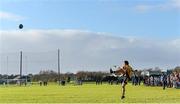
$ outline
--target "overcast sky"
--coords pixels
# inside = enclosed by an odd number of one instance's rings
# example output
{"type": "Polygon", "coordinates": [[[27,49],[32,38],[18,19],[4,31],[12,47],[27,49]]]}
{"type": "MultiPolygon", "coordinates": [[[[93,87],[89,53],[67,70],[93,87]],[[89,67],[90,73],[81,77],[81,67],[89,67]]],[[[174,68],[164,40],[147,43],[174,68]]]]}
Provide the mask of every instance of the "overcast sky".
{"type": "Polygon", "coordinates": [[[0,68],[0,73],[19,73],[19,52],[23,50],[23,73],[37,73],[41,70],[49,70],[47,69],[57,70],[57,49],[59,48],[61,52],[61,66],[62,72],[75,72],[79,70],[86,70],[95,71],[97,70],[108,71],[111,66],[116,65],[122,65],[124,60],[129,60],[134,69],[139,69],[150,68],[158,66],[163,69],[173,68],[180,65],[180,0],[111,0],[113,1],[105,0],[96,0],[88,1],[76,0],[78,1],[70,0],[30,0],[32,1],[24,0],[16,0],[12,1],[8,0],[0,0],[0,49],[1,53],[0,68]],[[21,22],[25,27],[19,31],[18,26],[21,22]]]}

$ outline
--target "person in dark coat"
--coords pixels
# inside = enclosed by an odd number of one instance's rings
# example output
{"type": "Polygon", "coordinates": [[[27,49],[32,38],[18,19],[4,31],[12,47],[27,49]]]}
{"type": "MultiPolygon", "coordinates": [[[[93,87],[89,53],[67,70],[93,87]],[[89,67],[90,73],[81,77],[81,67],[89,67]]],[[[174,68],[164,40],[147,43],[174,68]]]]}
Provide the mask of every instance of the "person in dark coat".
{"type": "Polygon", "coordinates": [[[163,90],[165,90],[165,88],[167,85],[167,77],[165,73],[163,72],[162,78],[163,90]]]}

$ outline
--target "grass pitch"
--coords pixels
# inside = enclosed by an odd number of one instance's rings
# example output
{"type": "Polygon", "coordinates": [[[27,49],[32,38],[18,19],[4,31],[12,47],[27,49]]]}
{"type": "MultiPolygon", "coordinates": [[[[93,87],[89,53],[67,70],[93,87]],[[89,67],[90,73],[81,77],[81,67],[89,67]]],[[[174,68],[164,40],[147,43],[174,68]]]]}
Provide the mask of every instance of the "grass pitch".
{"type": "Polygon", "coordinates": [[[141,85],[142,86],[133,86],[129,83],[126,87],[126,97],[124,100],[120,100],[121,92],[121,86],[119,85],[111,85],[105,84],[101,85],[89,84],[85,84],[81,86],[68,85],[66,86],[59,86],[56,84],[51,84],[47,86],[32,85],[34,86],[10,86],[12,85],[6,86],[0,86],[0,103],[180,103],[180,89],[169,88],[165,90],[162,90],[162,87],[149,87],[141,85]]]}

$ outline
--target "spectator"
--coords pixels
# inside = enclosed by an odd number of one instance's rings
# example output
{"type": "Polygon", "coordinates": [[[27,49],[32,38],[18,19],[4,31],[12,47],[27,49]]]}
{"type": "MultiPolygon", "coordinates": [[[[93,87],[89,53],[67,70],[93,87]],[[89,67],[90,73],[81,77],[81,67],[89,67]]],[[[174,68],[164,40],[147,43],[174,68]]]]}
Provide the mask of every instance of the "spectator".
{"type": "Polygon", "coordinates": [[[163,90],[165,90],[165,86],[167,85],[167,77],[165,73],[163,73],[162,78],[162,80],[163,90]]]}
{"type": "Polygon", "coordinates": [[[177,87],[180,88],[180,72],[177,77],[178,78],[177,81],[177,87]]]}
{"type": "Polygon", "coordinates": [[[170,87],[173,87],[173,77],[174,77],[172,73],[170,76],[170,87]]]}
{"type": "Polygon", "coordinates": [[[42,86],[42,81],[39,81],[39,85],[42,86]]]}
{"type": "Polygon", "coordinates": [[[138,85],[142,84],[141,83],[141,78],[142,77],[138,76],[138,85]]]}
{"type": "Polygon", "coordinates": [[[173,75],[173,79],[172,77],[173,81],[172,79],[173,83],[173,88],[176,88],[177,86],[176,81],[177,83],[177,80],[176,71],[173,75]]]}
{"type": "Polygon", "coordinates": [[[169,74],[167,77],[167,87],[171,87],[170,76],[169,74]]]}

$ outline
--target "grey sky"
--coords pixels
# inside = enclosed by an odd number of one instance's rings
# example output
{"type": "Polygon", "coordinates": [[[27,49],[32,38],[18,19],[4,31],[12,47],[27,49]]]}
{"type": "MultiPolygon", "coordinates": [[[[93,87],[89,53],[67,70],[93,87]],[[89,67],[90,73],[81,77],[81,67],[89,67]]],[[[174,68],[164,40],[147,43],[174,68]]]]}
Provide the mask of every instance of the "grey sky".
{"type": "Polygon", "coordinates": [[[140,69],[154,67],[158,66],[163,69],[172,68],[176,66],[180,65],[180,39],[174,39],[166,41],[159,40],[155,40],[139,38],[119,36],[116,37],[111,35],[110,33],[106,33],[87,31],[80,30],[60,29],[55,29],[37,30],[24,30],[22,31],[18,30],[0,31],[1,39],[1,61],[0,59],[1,65],[0,69],[1,73],[7,73],[7,55],[8,57],[8,73],[18,73],[19,67],[19,51],[23,50],[23,65],[24,73],[37,73],[41,70],[45,70],[50,69],[56,71],[57,67],[57,49],[59,48],[61,51],[61,68],[63,72],[75,72],[79,70],[97,70],[108,71],[111,66],[116,65],[121,65],[123,62],[123,60],[129,60],[132,65],[134,69],[140,69]]]}

